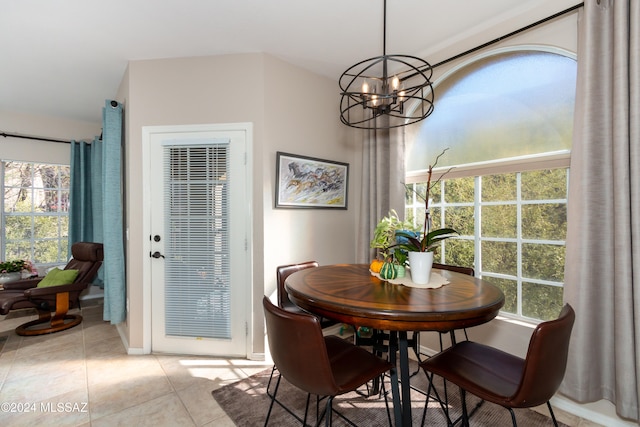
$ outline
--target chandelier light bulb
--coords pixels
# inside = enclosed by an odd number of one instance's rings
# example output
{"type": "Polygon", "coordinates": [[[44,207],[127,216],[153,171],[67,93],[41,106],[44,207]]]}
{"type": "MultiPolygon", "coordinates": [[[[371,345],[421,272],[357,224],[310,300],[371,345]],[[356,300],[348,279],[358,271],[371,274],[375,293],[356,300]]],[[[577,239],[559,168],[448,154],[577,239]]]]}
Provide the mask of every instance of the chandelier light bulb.
{"type": "Polygon", "coordinates": [[[397,91],[400,87],[400,82],[398,77],[397,76],[393,76],[392,81],[392,89],[393,91],[397,91]]]}

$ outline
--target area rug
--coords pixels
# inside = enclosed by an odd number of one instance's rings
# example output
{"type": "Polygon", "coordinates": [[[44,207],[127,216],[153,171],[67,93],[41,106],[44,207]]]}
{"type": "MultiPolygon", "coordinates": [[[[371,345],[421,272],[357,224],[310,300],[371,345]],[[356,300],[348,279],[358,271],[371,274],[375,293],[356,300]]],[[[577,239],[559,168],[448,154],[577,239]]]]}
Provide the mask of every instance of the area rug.
{"type": "MultiPolygon", "coordinates": [[[[212,392],[213,397],[237,426],[263,426],[271,399],[266,393],[266,388],[271,372],[271,368],[238,382],[227,385],[212,392]]],[[[336,397],[332,407],[358,425],[368,427],[389,425],[384,399],[378,395],[367,397],[362,393],[355,392],[336,397]]],[[[472,415],[471,424],[475,427],[487,427],[512,426],[511,418],[508,409],[484,401],[472,415]]],[[[283,379],[277,394],[278,399],[300,417],[303,418],[307,395],[283,379]]],[[[425,395],[417,390],[427,390],[428,381],[425,374],[420,371],[411,378],[413,426],[420,426],[425,405],[425,395]]],[[[515,409],[517,421],[519,427],[540,427],[553,425],[550,417],[528,409],[515,409]]],[[[276,403],[269,418],[269,426],[301,426],[300,422],[276,403]]],[[[447,425],[446,418],[440,404],[430,400],[427,410],[425,425],[447,425]]],[[[449,383],[447,388],[449,415],[455,420],[460,414],[460,402],[458,389],[449,383]]],[[[307,425],[316,426],[316,413],[315,398],[312,397],[307,425]]],[[[467,396],[467,405],[469,412],[477,407],[480,402],[475,396],[467,396]]],[[[334,414],[332,426],[347,426],[346,422],[338,416],[334,414]]],[[[440,396],[444,396],[443,380],[434,380],[440,396]]],[[[385,378],[386,390],[390,389],[389,378],[385,378]]],[[[392,401],[389,394],[389,404],[393,419],[392,401]]],[[[324,409],[324,401],[321,401],[320,412],[324,409]]],[[[271,385],[270,392],[274,388],[275,380],[271,385]]],[[[324,425],[324,420],[319,424],[324,425]]]]}

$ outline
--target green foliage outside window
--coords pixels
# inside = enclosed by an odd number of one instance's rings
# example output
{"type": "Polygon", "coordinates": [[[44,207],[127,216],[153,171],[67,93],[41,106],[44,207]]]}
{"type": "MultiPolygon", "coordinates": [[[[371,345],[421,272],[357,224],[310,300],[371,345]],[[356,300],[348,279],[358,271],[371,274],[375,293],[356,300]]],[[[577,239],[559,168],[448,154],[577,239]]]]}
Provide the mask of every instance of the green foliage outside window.
{"type": "Polygon", "coordinates": [[[4,196],[2,213],[4,226],[2,239],[3,247],[2,259],[26,259],[36,264],[54,264],[68,261],[68,216],[70,175],[68,166],[22,162],[3,162],[2,187],[4,196]]]}
{"type": "MultiPolygon", "coordinates": [[[[443,180],[439,190],[433,192],[438,198],[431,205],[434,224],[454,228],[460,232],[460,237],[447,240],[435,254],[435,261],[462,266],[473,266],[480,277],[500,287],[505,294],[505,305],[501,311],[535,319],[545,320],[555,318],[562,305],[562,289],[564,273],[566,225],[567,169],[548,170],[443,180]],[[475,200],[479,200],[480,219],[475,216],[475,200]],[[477,248],[481,258],[475,259],[477,248]]],[[[418,204],[408,204],[406,218],[410,220],[424,216],[418,204]]]]}
{"type": "MultiPolygon", "coordinates": [[[[436,83],[437,100],[434,112],[418,126],[407,126],[405,164],[407,176],[424,176],[425,165],[444,149],[449,150],[438,164],[444,171],[452,166],[460,178],[446,177],[432,193],[431,214],[437,226],[457,229],[461,235],[444,243],[436,258],[439,262],[474,267],[478,276],[499,286],[505,294],[506,301],[502,311],[527,318],[546,320],[556,317],[561,308],[563,284],[567,220],[566,205],[568,178],[568,163],[562,156],[571,149],[577,68],[576,59],[547,47],[515,48],[500,49],[477,57],[457,67],[436,83]],[[557,160],[561,158],[552,169],[530,170],[544,158],[557,160]],[[509,172],[492,172],[493,167],[509,172]]],[[[419,205],[407,194],[405,218],[419,220],[425,216],[419,205]]]]}

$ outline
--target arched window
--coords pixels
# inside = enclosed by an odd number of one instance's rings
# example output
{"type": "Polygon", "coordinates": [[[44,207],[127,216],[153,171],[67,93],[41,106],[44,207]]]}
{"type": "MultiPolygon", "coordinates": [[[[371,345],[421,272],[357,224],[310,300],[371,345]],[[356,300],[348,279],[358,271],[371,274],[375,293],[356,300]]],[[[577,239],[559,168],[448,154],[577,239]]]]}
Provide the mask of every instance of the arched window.
{"type": "Polygon", "coordinates": [[[547,48],[521,47],[497,50],[473,59],[443,75],[436,84],[435,112],[424,121],[408,128],[406,158],[407,181],[406,216],[419,224],[424,219],[424,204],[415,194],[424,194],[426,170],[443,151],[433,177],[444,174],[442,180],[430,192],[433,227],[453,227],[460,232],[461,238],[446,241],[436,255],[439,262],[475,267],[477,274],[501,287],[507,296],[503,312],[526,318],[547,320],[556,316],[562,305],[569,154],[571,146],[575,97],[576,61],[571,54],[547,48]]]}

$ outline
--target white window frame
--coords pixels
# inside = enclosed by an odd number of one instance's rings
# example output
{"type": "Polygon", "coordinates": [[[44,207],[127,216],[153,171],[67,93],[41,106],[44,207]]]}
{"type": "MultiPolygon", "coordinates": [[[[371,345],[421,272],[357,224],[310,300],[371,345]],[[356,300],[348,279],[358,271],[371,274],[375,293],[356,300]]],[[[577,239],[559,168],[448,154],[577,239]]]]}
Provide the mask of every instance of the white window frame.
{"type": "MultiPolygon", "coordinates": [[[[474,210],[474,254],[476,274],[480,277],[494,277],[517,281],[517,314],[501,312],[505,316],[536,323],[540,320],[522,316],[522,264],[521,249],[523,243],[558,244],[559,241],[513,239],[518,245],[517,277],[481,272],[481,240],[489,240],[506,241],[510,239],[495,238],[480,238],[479,233],[480,209],[482,205],[504,203],[480,202],[480,177],[487,175],[495,175],[511,173],[518,173],[518,192],[520,188],[519,177],[521,172],[561,168],[566,168],[569,176],[570,156],[570,150],[560,150],[558,151],[482,162],[440,167],[433,169],[432,183],[446,175],[445,179],[451,179],[467,177],[474,177],[475,181],[474,210]]],[[[490,57],[507,53],[531,51],[547,52],[561,55],[574,59],[578,56],[574,53],[557,47],[536,45],[519,45],[500,48],[481,53],[453,67],[440,76],[436,84],[445,80],[455,73],[473,63],[490,57]]],[[[407,185],[427,182],[427,169],[407,172],[404,180],[407,185]]],[[[559,286],[563,287],[564,283],[527,278],[525,282],[532,283],[559,286]]],[[[441,207],[442,211],[441,219],[445,217],[446,206],[469,206],[471,203],[439,204],[432,204],[432,207],[441,207]]],[[[414,193],[414,204],[406,204],[405,213],[409,209],[416,209],[422,206],[422,202],[416,202],[414,193]]],[[[518,193],[516,204],[519,213],[523,203],[518,193]]],[[[521,219],[518,213],[517,223],[518,237],[521,230],[521,219]]],[[[526,201],[525,204],[532,204],[536,201],[526,201]]],[[[566,203],[567,199],[563,199],[558,203],[566,203]]],[[[545,200],[545,204],[551,201],[545,200]]]]}
{"type": "MultiPolygon", "coordinates": [[[[7,244],[6,231],[6,218],[13,216],[31,217],[33,225],[33,218],[40,216],[46,216],[69,217],[69,211],[41,212],[22,212],[14,213],[5,211],[5,202],[4,198],[5,190],[5,165],[7,162],[37,165],[45,165],[55,167],[70,167],[70,165],[65,164],[17,160],[2,159],[0,162],[0,189],[4,197],[0,202],[0,224],[2,228],[2,233],[0,233],[0,259],[7,260],[6,249],[7,244]]],[[[58,229],[58,234],[56,238],[39,239],[32,232],[30,241],[31,243],[31,251],[27,258],[32,262],[34,259],[34,242],[46,240],[57,240],[58,244],[58,251],[57,260],[51,262],[34,264],[34,266],[51,266],[66,263],[68,257],[64,257],[63,246],[68,250],[68,228],[66,231],[58,229]],[[63,240],[67,240],[66,245],[63,245],[63,240]]],[[[64,188],[60,186],[60,180],[56,188],[44,188],[47,190],[65,191],[69,192],[71,188],[64,188]]],[[[34,187],[32,186],[32,194],[34,187]]]]}

